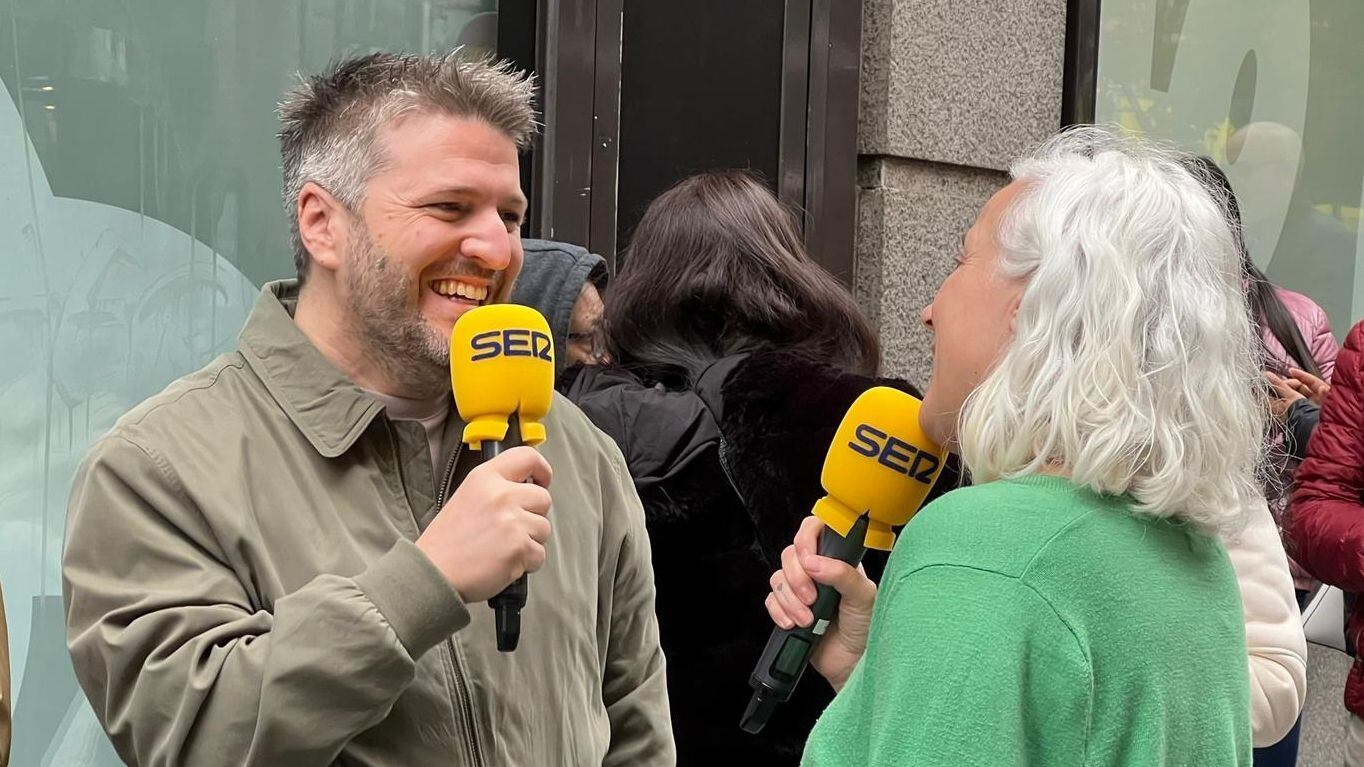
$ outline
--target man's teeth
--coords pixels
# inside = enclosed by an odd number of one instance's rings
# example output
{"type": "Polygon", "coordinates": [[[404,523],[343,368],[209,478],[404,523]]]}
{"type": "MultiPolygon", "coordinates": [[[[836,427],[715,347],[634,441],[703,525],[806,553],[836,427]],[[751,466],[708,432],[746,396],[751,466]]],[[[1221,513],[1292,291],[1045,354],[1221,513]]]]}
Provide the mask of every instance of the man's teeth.
{"type": "Polygon", "coordinates": [[[486,299],[489,291],[487,286],[475,285],[451,279],[433,281],[432,286],[433,291],[444,296],[465,298],[474,301],[482,301],[486,299]]]}

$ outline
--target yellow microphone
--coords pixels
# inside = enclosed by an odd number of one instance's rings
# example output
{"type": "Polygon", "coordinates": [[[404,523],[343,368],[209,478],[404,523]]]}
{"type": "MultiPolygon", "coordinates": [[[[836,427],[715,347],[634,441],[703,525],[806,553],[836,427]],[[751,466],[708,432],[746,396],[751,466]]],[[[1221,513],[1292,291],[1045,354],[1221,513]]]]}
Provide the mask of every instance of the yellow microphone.
{"type": "MultiPolygon", "coordinates": [[[[452,331],[450,346],[451,381],[457,409],[466,424],[462,439],[471,449],[480,450],[482,460],[487,462],[505,450],[524,444],[534,446],[543,443],[547,435],[542,420],[548,413],[553,400],[554,354],[552,335],[546,319],[534,309],[519,305],[499,304],[474,308],[460,316],[452,331]]],[[[525,574],[489,601],[496,614],[498,650],[508,653],[516,648],[520,633],[520,612],[529,596],[525,574]]]]}
{"type": "MultiPolygon", "coordinates": [[[[821,483],[827,494],[815,503],[812,513],[825,523],[817,553],[855,565],[859,563],[868,547],[889,551],[896,541],[892,527],[903,525],[920,508],[941,472],[944,457],[942,449],[924,433],[919,423],[920,400],[904,392],[887,387],[874,387],[861,394],[848,409],[831,443],[821,475],[821,483]]],[[[754,692],[740,725],[745,732],[760,733],[779,703],[788,700],[806,668],[813,649],[838,611],[839,595],[834,588],[817,583],[817,597],[811,608],[814,618],[812,626],[774,630],[749,680],[754,692]]]]}

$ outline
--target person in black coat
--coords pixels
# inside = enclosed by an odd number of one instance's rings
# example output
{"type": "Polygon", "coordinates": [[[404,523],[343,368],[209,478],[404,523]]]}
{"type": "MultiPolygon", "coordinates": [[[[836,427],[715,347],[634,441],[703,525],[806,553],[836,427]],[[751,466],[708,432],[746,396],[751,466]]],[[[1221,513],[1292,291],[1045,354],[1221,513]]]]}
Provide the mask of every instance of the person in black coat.
{"type": "MultiPolygon", "coordinates": [[[[907,383],[876,378],[880,354],[875,332],[844,287],[805,253],[794,218],[762,183],[742,172],[713,172],[688,178],[653,201],[635,231],[623,268],[606,297],[605,342],[611,364],[568,369],[558,387],[621,447],[644,506],[652,547],[661,638],[667,662],[669,694],[680,765],[795,765],[814,721],[834,695],[816,674],[808,675],[760,736],[741,732],[739,722],[750,693],[748,678],[773,627],[762,604],[781,554],[822,492],[819,475],[833,432],[853,400],[872,385],[892,385],[918,395],[907,383]]],[[[873,554],[866,567],[875,577],[885,560],[873,554]]]]}

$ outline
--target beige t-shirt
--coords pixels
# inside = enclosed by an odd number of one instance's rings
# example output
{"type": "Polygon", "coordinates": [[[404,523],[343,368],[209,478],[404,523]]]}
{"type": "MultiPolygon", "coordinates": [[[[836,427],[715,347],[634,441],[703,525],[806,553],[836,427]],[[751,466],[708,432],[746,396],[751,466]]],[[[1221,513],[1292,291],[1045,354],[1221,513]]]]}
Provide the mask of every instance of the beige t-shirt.
{"type": "Polygon", "coordinates": [[[388,417],[395,421],[415,421],[421,424],[426,433],[434,475],[440,477],[443,468],[440,464],[446,422],[450,413],[451,399],[448,394],[444,394],[433,400],[422,400],[397,397],[366,390],[368,394],[385,407],[388,417]]]}

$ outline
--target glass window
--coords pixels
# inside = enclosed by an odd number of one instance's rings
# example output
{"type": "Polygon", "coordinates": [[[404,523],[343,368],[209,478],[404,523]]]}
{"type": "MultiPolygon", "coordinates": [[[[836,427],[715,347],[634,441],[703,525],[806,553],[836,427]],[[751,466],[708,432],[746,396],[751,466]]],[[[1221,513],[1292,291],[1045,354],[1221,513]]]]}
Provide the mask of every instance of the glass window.
{"type": "Polygon", "coordinates": [[[1249,253],[1274,283],[1310,296],[1327,311],[1338,339],[1364,312],[1364,239],[1361,235],[1361,202],[1364,192],[1364,60],[1364,4],[1347,0],[1296,2],[1273,0],[1105,0],[1101,6],[1096,122],[1111,122],[1211,157],[1227,171],[1242,207],[1249,253]]]}
{"type": "Polygon", "coordinates": [[[458,45],[495,50],[498,0],[275,0],[249,3],[212,0],[10,0],[0,5],[0,269],[0,392],[0,568],[10,637],[15,715],[13,765],[120,765],[75,682],[66,649],[59,569],[66,503],[73,471],[91,443],[131,406],[230,347],[262,282],[293,274],[281,203],[275,105],[298,71],[317,71],[337,56],[374,49],[442,51],[458,45]]]}

